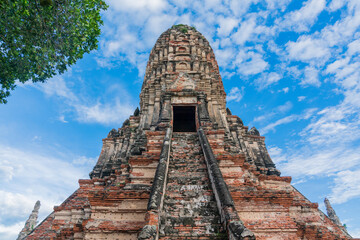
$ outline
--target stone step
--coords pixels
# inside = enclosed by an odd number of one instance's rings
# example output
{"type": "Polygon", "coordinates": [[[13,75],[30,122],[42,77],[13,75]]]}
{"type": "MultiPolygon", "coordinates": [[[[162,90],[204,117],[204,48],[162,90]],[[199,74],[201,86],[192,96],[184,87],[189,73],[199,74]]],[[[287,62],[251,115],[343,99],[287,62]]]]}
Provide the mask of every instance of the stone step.
{"type": "Polygon", "coordinates": [[[186,172],[186,173],[173,170],[170,170],[168,173],[170,178],[173,177],[181,178],[184,179],[188,179],[190,181],[195,178],[208,178],[207,173],[201,171],[199,172],[186,172]]]}
{"type": "Polygon", "coordinates": [[[165,219],[165,222],[170,221],[173,219],[184,218],[192,218],[197,222],[205,222],[203,223],[210,222],[214,222],[214,218],[215,219],[217,220],[215,222],[219,223],[220,219],[217,215],[218,211],[214,209],[210,209],[196,208],[196,205],[194,208],[188,207],[179,208],[178,206],[173,206],[175,207],[169,207],[163,210],[167,212],[171,211],[171,214],[163,214],[161,218],[161,219],[165,219]]]}
{"type": "Polygon", "coordinates": [[[199,237],[183,236],[178,235],[170,236],[161,236],[160,234],[159,240],[194,240],[192,239],[203,240],[215,239],[222,240],[226,240],[228,239],[226,234],[224,232],[224,234],[217,236],[210,236],[212,237],[204,236],[199,237]]]}
{"type": "Polygon", "coordinates": [[[172,139],[168,174],[162,213],[160,217],[160,239],[227,239],[222,228],[215,198],[207,172],[207,168],[198,137],[196,133],[175,133],[172,139]]]}
{"type": "Polygon", "coordinates": [[[205,195],[199,196],[197,198],[189,197],[175,198],[171,195],[167,195],[164,200],[165,203],[172,204],[177,204],[177,203],[185,205],[185,204],[198,203],[206,203],[215,202],[214,206],[216,206],[215,198],[213,195],[209,194],[205,195]]]}
{"type": "Polygon", "coordinates": [[[167,206],[163,208],[166,210],[167,209],[173,208],[172,209],[178,208],[179,209],[189,209],[190,207],[194,210],[204,209],[208,211],[216,212],[218,211],[216,205],[216,203],[214,204],[208,201],[199,201],[195,202],[180,200],[180,198],[177,202],[175,199],[173,199],[166,201],[167,202],[163,201],[167,204],[167,206]]]}
{"type": "Polygon", "coordinates": [[[204,185],[208,180],[208,178],[204,177],[195,177],[190,181],[188,181],[188,180],[178,176],[174,176],[170,178],[169,177],[167,182],[171,184],[175,183],[178,184],[184,185],[191,184],[195,184],[199,183],[199,185],[204,185]]]}
{"type": "Polygon", "coordinates": [[[208,185],[208,184],[194,185],[196,184],[188,184],[180,185],[173,183],[169,183],[167,187],[169,191],[193,191],[197,192],[204,191],[211,191],[211,186],[208,185]]]}
{"type": "Polygon", "coordinates": [[[171,164],[169,167],[170,170],[186,170],[188,172],[195,172],[199,170],[197,169],[201,169],[205,170],[206,168],[206,164],[200,164],[187,161],[183,161],[185,162],[180,162],[171,164]]]}
{"type": "Polygon", "coordinates": [[[172,164],[172,166],[169,166],[169,170],[173,170],[177,171],[186,170],[186,172],[196,172],[200,171],[197,169],[201,169],[203,171],[207,169],[205,163],[203,164],[198,164],[190,162],[187,162],[187,164],[186,161],[184,163],[180,163],[172,164]]]}
{"type": "Polygon", "coordinates": [[[170,162],[174,164],[181,163],[188,163],[199,164],[204,163],[205,165],[204,158],[202,157],[191,156],[185,157],[187,156],[180,156],[182,157],[170,158],[170,162]]]}
{"type": "Polygon", "coordinates": [[[185,197],[187,197],[191,199],[192,198],[197,201],[201,199],[205,200],[203,201],[208,201],[208,198],[203,197],[206,196],[213,196],[213,193],[209,191],[196,192],[192,191],[176,192],[170,192],[170,190],[167,194],[170,198],[185,197]]]}
{"type": "Polygon", "coordinates": [[[183,215],[175,217],[174,217],[167,213],[162,213],[161,217],[160,218],[161,223],[167,225],[171,224],[172,226],[181,225],[189,225],[193,227],[195,226],[197,227],[204,226],[211,223],[218,224],[220,224],[220,217],[216,215],[211,212],[198,212],[196,213],[187,213],[187,215],[191,215],[192,214],[192,216],[187,216],[183,215]],[[203,215],[195,215],[197,214],[205,214],[203,215]],[[192,224],[187,224],[190,223],[192,224]],[[194,224],[197,223],[196,225],[194,224]]]}
{"type": "Polygon", "coordinates": [[[207,168],[205,166],[203,167],[196,168],[195,164],[194,167],[195,168],[187,167],[172,167],[170,168],[169,166],[169,174],[181,172],[181,173],[185,172],[189,174],[191,173],[202,172],[206,172],[207,174],[207,168]]]}
{"type": "Polygon", "coordinates": [[[191,223],[189,220],[189,224],[193,224],[193,226],[189,225],[166,225],[162,227],[164,228],[160,228],[160,236],[178,235],[183,236],[190,236],[194,237],[199,236],[216,236],[217,233],[222,232],[222,228],[221,224],[215,223],[208,223],[203,225],[199,225],[195,226],[195,222],[191,223]]]}
{"type": "Polygon", "coordinates": [[[188,167],[195,166],[202,167],[206,166],[204,159],[196,159],[190,158],[188,159],[184,159],[170,160],[171,165],[173,165],[170,167],[183,166],[188,167]]]}

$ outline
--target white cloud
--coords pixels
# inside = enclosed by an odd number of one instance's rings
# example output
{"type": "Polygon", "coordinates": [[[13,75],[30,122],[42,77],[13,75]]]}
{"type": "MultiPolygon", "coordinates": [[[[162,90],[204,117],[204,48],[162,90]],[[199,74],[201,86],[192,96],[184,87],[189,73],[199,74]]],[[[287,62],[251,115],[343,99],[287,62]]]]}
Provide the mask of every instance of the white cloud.
{"type": "Polygon", "coordinates": [[[305,68],[305,75],[303,79],[302,78],[300,84],[304,86],[310,85],[318,87],[322,84],[321,83],[319,80],[319,71],[315,68],[311,66],[309,66],[305,68]]]}
{"type": "Polygon", "coordinates": [[[268,124],[267,126],[261,129],[262,134],[265,134],[271,130],[273,130],[274,131],[277,126],[288,123],[292,122],[299,119],[297,114],[296,116],[295,114],[280,119],[273,123],[268,124]]]}
{"type": "Polygon", "coordinates": [[[164,0],[138,0],[134,1],[130,0],[108,0],[107,3],[111,7],[118,11],[128,12],[131,11],[144,11],[157,12],[162,10],[167,7],[168,3],[164,0]]]}
{"type": "Polygon", "coordinates": [[[81,122],[94,123],[99,123],[107,125],[114,124],[121,124],[123,120],[130,116],[134,110],[133,107],[126,104],[121,103],[119,99],[115,99],[115,103],[106,103],[108,104],[97,103],[94,105],[87,106],[85,105],[74,105],[78,115],[78,120],[81,122]]]}
{"type": "Polygon", "coordinates": [[[295,42],[290,41],[286,44],[286,48],[288,52],[291,59],[303,61],[305,62],[316,59],[319,60],[319,59],[323,59],[327,60],[330,54],[330,52],[326,45],[322,40],[318,39],[312,39],[311,37],[307,36],[302,36],[295,42]]]}
{"type": "MultiPolygon", "coordinates": [[[[84,100],[75,95],[72,91],[67,85],[63,77],[56,77],[49,80],[44,84],[36,87],[46,94],[46,95],[51,96],[60,97],[63,101],[76,115],[76,119],[81,122],[90,123],[98,123],[107,125],[114,124],[120,124],[128,117],[133,113],[134,107],[128,102],[127,98],[127,94],[121,87],[117,86],[110,86],[111,90],[117,89],[123,96],[122,101],[117,97],[116,97],[110,101],[106,101],[105,103],[98,101],[96,103],[92,103],[87,99],[84,100]]],[[[61,115],[58,120],[62,122],[67,123],[64,115],[61,115]]]]}
{"type": "Polygon", "coordinates": [[[73,101],[77,99],[76,97],[70,90],[67,86],[65,81],[64,81],[63,77],[57,76],[51,79],[50,79],[40,86],[37,88],[40,88],[46,95],[51,96],[55,95],[61,97],[68,99],[72,101],[73,101]]]}
{"type": "Polygon", "coordinates": [[[59,116],[59,121],[60,121],[64,123],[68,123],[69,122],[65,120],[65,116],[64,115],[60,115],[62,116],[59,116]]]}
{"type": "Polygon", "coordinates": [[[298,99],[299,103],[300,102],[306,99],[306,96],[299,96],[298,99]]]}
{"type": "Polygon", "coordinates": [[[251,18],[246,21],[241,23],[241,25],[238,29],[236,33],[232,35],[232,39],[236,44],[243,45],[246,41],[250,39],[251,36],[254,31],[256,24],[256,22],[254,18],[251,18]]]}
{"type": "Polygon", "coordinates": [[[233,101],[238,102],[243,98],[244,92],[244,88],[243,86],[240,90],[238,87],[233,87],[230,91],[230,92],[227,96],[226,98],[228,102],[233,101]]]}
{"type": "Polygon", "coordinates": [[[97,159],[95,158],[89,158],[85,156],[81,156],[77,158],[75,158],[72,162],[72,164],[77,165],[81,165],[94,166],[96,163],[97,159]]]}
{"type": "MultiPolygon", "coordinates": [[[[258,117],[254,118],[253,122],[264,122],[264,121],[269,119],[277,115],[285,113],[290,110],[293,106],[293,104],[289,101],[288,101],[282,105],[280,105],[277,107],[272,111],[271,112],[258,117]]],[[[260,107],[259,110],[262,110],[260,107]]]]}
{"type": "Polygon", "coordinates": [[[233,18],[225,18],[222,16],[220,17],[219,18],[219,27],[217,30],[219,36],[228,36],[239,23],[239,22],[237,19],[233,18]]]}
{"type": "Polygon", "coordinates": [[[280,24],[284,27],[290,28],[294,31],[298,32],[307,31],[314,23],[318,16],[323,10],[325,7],[326,1],[324,0],[307,0],[309,1],[303,3],[303,7],[301,9],[291,12],[285,16],[283,22],[280,24]]]}
{"type": "Polygon", "coordinates": [[[283,153],[282,149],[276,146],[273,146],[268,148],[268,152],[272,159],[275,164],[278,164],[287,160],[284,154],[283,153]]]}
{"type": "Polygon", "coordinates": [[[345,150],[340,145],[339,147],[335,147],[319,149],[312,149],[308,147],[300,149],[292,154],[285,157],[290,161],[282,163],[280,169],[285,173],[295,177],[318,176],[329,175],[343,171],[346,171],[351,168],[358,166],[360,158],[359,149],[349,149],[345,150]]]}
{"type": "Polygon", "coordinates": [[[111,57],[116,56],[122,51],[126,51],[128,48],[128,46],[133,44],[137,39],[138,38],[134,35],[128,32],[124,32],[120,35],[121,37],[116,40],[113,40],[105,43],[107,44],[105,48],[104,55],[106,57],[111,57]]]}
{"type": "Polygon", "coordinates": [[[358,40],[352,41],[352,42],[348,44],[348,48],[347,53],[352,56],[353,55],[356,53],[359,53],[360,51],[360,39],[356,39],[358,40]]]}
{"type": "MultiPolygon", "coordinates": [[[[319,117],[305,128],[302,133],[311,144],[317,144],[317,145],[333,143],[342,143],[342,144],[351,142],[360,138],[360,130],[359,110],[357,106],[350,105],[344,102],[336,106],[326,108],[319,112],[318,115],[319,117]]],[[[359,100],[359,95],[357,95],[357,100],[359,100]]]]}
{"type": "MultiPolygon", "coordinates": [[[[335,185],[332,189],[332,194],[331,192],[330,198],[331,202],[340,204],[345,202],[353,198],[357,198],[360,197],[360,169],[355,169],[357,170],[349,170],[341,171],[337,173],[334,181],[335,185]]],[[[356,160],[360,161],[360,155],[358,155],[356,160]]]]}
{"type": "Polygon", "coordinates": [[[0,166],[0,172],[1,176],[3,176],[4,181],[7,182],[11,180],[12,180],[12,179],[14,175],[14,170],[13,166],[12,166],[8,164],[7,165],[3,164],[5,165],[0,166]]]}
{"type": "MultiPolygon", "coordinates": [[[[170,27],[174,24],[178,17],[176,16],[171,15],[167,14],[158,14],[160,15],[153,16],[148,19],[143,33],[144,35],[144,39],[148,39],[147,40],[148,47],[152,47],[157,39],[161,34],[165,30],[170,27]]],[[[127,47],[130,45],[126,45],[127,47]]]]}
{"type": "Polygon", "coordinates": [[[286,87],[280,90],[280,91],[285,93],[285,94],[289,92],[289,87],[286,87]]]}
{"type": "Polygon", "coordinates": [[[291,1],[292,0],[265,0],[269,9],[271,10],[276,9],[280,9],[280,11],[284,11],[286,7],[291,1]]]}
{"type": "Polygon", "coordinates": [[[348,91],[351,89],[355,88],[359,85],[360,81],[359,75],[360,71],[360,62],[357,61],[353,59],[352,61],[350,57],[347,57],[340,59],[328,65],[325,71],[327,73],[334,74],[335,76],[335,83],[339,84],[341,87],[348,91]]]}
{"type": "Polygon", "coordinates": [[[291,108],[292,110],[293,104],[289,101],[286,102],[286,103],[277,107],[277,111],[281,113],[284,113],[290,110],[291,108]]]}
{"type": "Polygon", "coordinates": [[[259,0],[245,0],[241,1],[235,0],[230,0],[230,4],[229,5],[231,10],[234,15],[239,17],[245,14],[248,9],[251,5],[251,4],[259,2],[259,0]]]}
{"type": "Polygon", "coordinates": [[[348,64],[350,60],[350,58],[344,58],[342,59],[336,60],[336,61],[332,63],[327,66],[326,71],[329,73],[334,73],[340,68],[342,68],[348,64]]]}
{"type": "Polygon", "coordinates": [[[263,55],[260,54],[256,52],[252,51],[244,52],[246,51],[240,51],[238,54],[234,63],[237,67],[238,68],[238,72],[244,75],[251,75],[259,73],[263,71],[268,67],[268,63],[267,62],[263,60],[263,55]]]}
{"type": "Polygon", "coordinates": [[[224,49],[216,49],[214,50],[216,58],[217,58],[218,63],[219,67],[227,67],[227,66],[231,60],[235,57],[235,54],[232,48],[226,48],[224,49]]]}
{"type": "MultiPolygon", "coordinates": [[[[275,131],[275,128],[280,125],[286,124],[295,121],[304,120],[308,119],[313,115],[316,110],[315,108],[308,108],[310,109],[305,109],[302,114],[299,115],[295,114],[290,115],[280,119],[274,122],[269,124],[260,130],[263,132],[261,133],[264,134],[270,131],[275,131]]],[[[288,107],[285,104],[284,108],[287,110],[288,107]]],[[[291,106],[292,108],[292,105],[291,106]]]]}
{"type": "Polygon", "coordinates": [[[262,77],[260,77],[255,80],[255,84],[258,88],[260,90],[264,89],[273,84],[279,81],[282,77],[281,75],[275,72],[270,72],[272,73],[265,73],[260,76],[262,77]]]}
{"type": "Polygon", "coordinates": [[[332,0],[330,4],[329,5],[329,10],[331,11],[335,11],[342,7],[346,4],[346,1],[342,0],[332,0]]]}
{"type": "Polygon", "coordinates": [[[79,157],[67,155],[62,159],[54,157],[54,152],[51,156],[24,150],[4,145],[0,145],[0,166],[5,167],[6,173],[10,168],[13,175],[9,178],[1,178],[0,183],[2,187],[0,191],[0,239],[15,239],[31,212],[36,201],[40,199],[41,203],[39,221],[52,211],[54,205],[58,205],[79,186],[77,182],[79,178],[88,178],[87,175],[91,169],[93,162],[85,161],[86,157],[79,157]],[[72,159],[76,160],[81,158],[83,161],[75,166],[67,161],[72,159]]]}
{"type": "Polygon", "coordinates": [[[342,18],[339,19],[336,23],[332,25],[328,25],[321,30],[320,36],[325,42],[329,46],[336,46],[341,47],[354,39],[354,32],[358,31],[358,27],[360,26],[360,8],[358,5],[355,9],[348,8],[348,14],[342,18]]]}
{"type": "Polygon", "coordinates": [[[0,224],[0,237],[3,239],[16,239],[20,231],[24,226],[24,222],[17,222],[17,223],[10,225],[6,225],[0,224]]]}

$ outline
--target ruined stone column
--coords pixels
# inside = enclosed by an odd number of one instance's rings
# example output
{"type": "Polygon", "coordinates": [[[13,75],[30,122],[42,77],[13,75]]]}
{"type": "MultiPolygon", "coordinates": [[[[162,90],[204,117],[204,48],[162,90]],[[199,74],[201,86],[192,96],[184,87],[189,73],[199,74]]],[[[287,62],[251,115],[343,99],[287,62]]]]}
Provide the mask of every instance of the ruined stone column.
{"type": "Polygon", "coordinates": [[[324,201],[326,208],[328,217],[336,224],[339,226],[343,226],[342,225],[337,215],[336,214],[336,213],[332,207],[329,200],[326,198],[325,197],[324,201]]]}
{"type": "Polygon", "coordinates": [[[37,220],[40,206],[40,201],[38,200],[35,205],[33,210],[25,224],[24,228],[21,231],[18,236],[17,240],[20,240],[25,239],[26,236],[34,229],[37,224],[37,220]]]}

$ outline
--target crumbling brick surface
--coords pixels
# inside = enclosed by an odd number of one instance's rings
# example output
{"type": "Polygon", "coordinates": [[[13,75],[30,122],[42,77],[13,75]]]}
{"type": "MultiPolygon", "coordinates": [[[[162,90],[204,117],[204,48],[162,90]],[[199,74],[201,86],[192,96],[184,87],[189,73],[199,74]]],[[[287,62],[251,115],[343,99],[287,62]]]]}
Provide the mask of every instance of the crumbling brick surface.
{"type": "Polygon", "coordinates": [[[34,229],[25,239],[31,240],[44,239],[54,239],[56,236],[56,232],[52,229],[52,225],[54,217],[54,214],[52,213],[42,221],[37,228],[34,229]]]}
{"type": "Polygon", "coordinates": [[[291,178],[264,174],[255,166],[246,161],[246,156],[228,151],[229,147],[225,140],[225,133],[221,136],[220,131],[207,131],[210,144],[215,151],[222,173],[234,200],[237,212],[247,228],[251,230],[255,235],[257,239],[345,239],[351,239],[343,227],[337,225],[318,209],[318,204],[311,202],[307,199],[291,185],[291,178]]]}

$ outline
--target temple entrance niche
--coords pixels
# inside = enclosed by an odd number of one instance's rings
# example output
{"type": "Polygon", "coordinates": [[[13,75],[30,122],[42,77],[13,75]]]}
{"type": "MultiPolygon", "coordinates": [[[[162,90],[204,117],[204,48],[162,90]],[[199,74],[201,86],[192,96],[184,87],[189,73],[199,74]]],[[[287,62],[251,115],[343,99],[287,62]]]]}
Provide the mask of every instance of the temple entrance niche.
{"type": "Polygon", "coordinates": [[[173,106],[173,131],[176,132],[196,132],[195,111],[196,107],[194,106],[173,106]]]}

